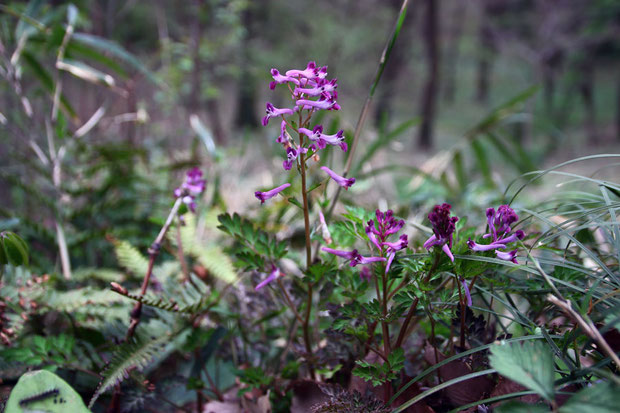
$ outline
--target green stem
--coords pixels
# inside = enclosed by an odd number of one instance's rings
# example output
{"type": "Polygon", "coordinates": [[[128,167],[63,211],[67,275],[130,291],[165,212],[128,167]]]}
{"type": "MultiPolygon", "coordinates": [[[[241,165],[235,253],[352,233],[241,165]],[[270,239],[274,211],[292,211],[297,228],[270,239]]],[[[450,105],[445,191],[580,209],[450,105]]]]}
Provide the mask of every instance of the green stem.
{"type": "MultiPolygon", "coordinates": [[[[396,348],[401,347],[404,340],[406,338],[408,327],[415,312],[419,299],[417,296],[414,300],[402,325],[396,342],[394,346],[396,348]]],[[[425,284],[429,281],[431,277],[435,272],[440,260],[440,253],[435,250],[435,258],[433,264],[425,278],[422,283],[425,284]]]]}
{"type": "MultiPolygon", "coordinates": [[[[299,157],[300,165],[301,185],[304,219],[306,258],[306,271],[308,271],[312,262],[312,258],[310,234],[310,229],[309,212],[307,191],[306,176],[305,153],[300,153],[299,157]]],[[[308,282],[306,309],[306,313],[302,325],[305,345],[308,356],[309,368],[311,377],[315,380],[315,376],[312,347],[310,337],[310,322],[312,306],[313,288],[313,282],[308,282]]],[[[299,139],[300,147],[303,147],[304,142],[304,138],[303,134],[299,133],[299,139]]],[[[301,128],[301,112],[299,115],[300,126],[301,128]]]]}

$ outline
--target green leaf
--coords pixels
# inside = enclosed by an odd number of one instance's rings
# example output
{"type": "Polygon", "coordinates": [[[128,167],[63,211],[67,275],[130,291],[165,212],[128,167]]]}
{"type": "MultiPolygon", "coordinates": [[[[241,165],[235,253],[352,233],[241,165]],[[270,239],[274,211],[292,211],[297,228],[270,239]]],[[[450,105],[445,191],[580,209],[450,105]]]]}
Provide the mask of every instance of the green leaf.
{"type": "Polygon", "coordinates": [[[28,265],[28,249],[27,245],[19,236],[12,232],[6,231],[0,233],[0,264],[9,264],[15,266],[28,265]]]}
{"type": "Polygon", "coordinates": [[[150,80],[155,83],[159,83],[153,75],[135,56],[128,52],[122,47],[116,43],[94,35],[83,33],[74,33],[71,39],[72,40],[100,50],[104,52],[107,52],[122,60],[146,76],[150,80]]]}
{"type": "Polygon", "coordinates": [[[39,370],[23,374],[20,378],[16,386],[14,387],[6,404],[5,413],[17,413],[41,411],[56,413],[70,412],[75,413],[87,413],[89,412],[79,394],[65,381],[53,373],[45,370],[39,370]]]}
{"type": "Polygon", "coordinates": [[[522,344],[512,343],[502,343],[491,347],[490,363],[500,374],[536,392],[544,398],[550,401],[554,399],[554,366],[552,353],[548,349],[542,342],[536,341],[530,341],[522,344]]]}
{"type": "Polygon", "coordinates": [[[570,398],[559,410],[560,413],[580,413],[584,412],[593,413],[612,413],[617,412],[620,407],[620,386],[610,382],[603,382],[581,390],[570,398]]]}

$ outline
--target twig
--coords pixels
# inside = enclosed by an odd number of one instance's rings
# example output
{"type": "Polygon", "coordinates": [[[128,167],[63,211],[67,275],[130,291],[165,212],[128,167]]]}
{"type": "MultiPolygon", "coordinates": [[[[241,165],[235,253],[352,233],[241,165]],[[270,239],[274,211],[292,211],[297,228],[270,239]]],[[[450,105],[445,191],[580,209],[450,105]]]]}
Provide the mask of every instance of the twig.
{"type": "MultiPolygon", "coordinates": [[[[144,296],[148,287],[154,264],[154,262],[159,253],[163,239],[179,209],[183,200],[180,196],[175,202],[162,229],[149,249],[149,259],[147,271],[144,277],[141,289],[140,296],[144,296]]],[[[130,315],[131,321],[126,336],[126,340],[129,340],[134,334],[136,328],[140,321],[142,305],[142,302],[137,302],[130,315]]]]}
{"type": "Polygon", "coordinates": [[[547,298],[551,303],[559,307],[575,321],[577,322],[587,335],[597,342],[605,354],[606,354],[613,360],[617,367],[620,367],[620,359],[607,342],[596,327],[591,321],[586,319],[573,309],[570,301],[564,300],[550,294],[547,298]]]}

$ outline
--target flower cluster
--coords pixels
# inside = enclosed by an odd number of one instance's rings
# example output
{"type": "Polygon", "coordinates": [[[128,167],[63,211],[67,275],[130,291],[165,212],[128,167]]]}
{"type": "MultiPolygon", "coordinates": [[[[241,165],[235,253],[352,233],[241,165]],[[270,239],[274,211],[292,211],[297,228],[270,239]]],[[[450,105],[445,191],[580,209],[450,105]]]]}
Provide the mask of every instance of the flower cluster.
{"type": "MultiPolygon", "coordinates": [[[[322,250],[331,254],[350,260],[350,266],[354,267],[358,264],[366,264],[383,261],[387,261],[385,272],[387,274],[394,259],[397,251],[400,251],[408,246],[408,240],[407,235],[403,234],[396,241],[392,242],[388,241],[388,238],[402,229],[404,225],[404,220],[399,220],[394,217],[391,210],[384,212],[376,210],[376,220],[369,220],[365,228],[368,239],[377,249],[379,253],[379,257],[362,257],[357,250],[348,251],[337,250],[322,246],[322,250]]],[[[360,273],[360,277],[368,280],[372,274],[368,270],[364,270],[360,273]]]]}
{"type": "MultiPolygon", "coordinates": [[[[273,80],[269,86],[272,90],[279,84],[286,84],[290,92],[293,105],[293,108],[277,108],[271,102],[266,102],[266,114],[262,120],[262,125],[267,126],[271,118],[281,118],[280,131],[277,142],[283,145],[287,157],[283,162],[283,169],[290,170],[299,159],[318,158],[313,155],[330,145],[340,147],[345,153],[348,149],[345,139],[343,129],[334,134],[325,134],[321,125],[317,125],[310,129],[310,120],[313,114],[320,110],[339,110],[340,107],[337,102],[337,79],[327,80],[327,66],[318,67],[315,62],[309,62],[304,70],[295,69],[289,70],[282,74],[276,68],[270,69],[273,80]],[[289,122],[287,117],[295,114],[299,115],[295,122],[289,122]],[[296,133],[300,141],[295,142],[288,130],[296,133]]],[[[355,178],[345,178],[324,167],[320,168],[325,172],[337,183],[347,189],[355,182],[355,178]]],[[[264,198],[258,198],[263,202],[264,198]]]]}
{"type": "Polygon", "coordinates": [[[202,179],[203,173],[199,168],[195,167],[187,172],[185,180],[180,187],[174,190],[174,196],[177,198],[182,198],[183,203],[187,205],[192,212],[195,212],[196,206],[195,199],[206,189],[206,180],[202,179]]]}
{"type": "Polygon", "coordinates": [[[428,250],[434,246],[440,246],[453,263],[454,261],[454,257],[450,249],[452,247],[453,235],[455,229],[455,225],[458,220],[456,216],[451,217],[450,214],[451,204],[444,203],[441,205],[436,205],[428,216],[429,219],[433,226],[433,235],[424,243],[424,247],[428,250]]]}
{"type": "Polygon", "coordinates": [[[372,243],[379,251],[381,255],[387,255],[387,263],[385,272],[388,273],[396,253],[408,246],[408,239],[406,234],[402,234],[395,243],[386,241],[391,235],[396,233],[402,229],[404,225],[404,220],[397,220],[393,215],[393,211],[389,210],[384,213],[377,209],[375,213],[376,220],[369,220],[365,229],[367,236],[372,243]]]}
{"type": "Polygon", "coordinates": [[[515,211],[507,205],[502,205],[498,207],[497,211],[493,208],[488,208],[486,212],[489,232],[483,236],[484,239],[491,238],[492,242],[489,244],[479,244],[474,242],[469,238],[468,245],[471,250],[480,252],[489,251],[494,251],[496,255],[499,259],[510,261],[516,264],[516,249],[508,252],[500,251],[506,249],[508,245],[524,238],[524,233],[522,230],[512,231],[511,226],[513,223],[517,222],[519,218],[515,211]]]}

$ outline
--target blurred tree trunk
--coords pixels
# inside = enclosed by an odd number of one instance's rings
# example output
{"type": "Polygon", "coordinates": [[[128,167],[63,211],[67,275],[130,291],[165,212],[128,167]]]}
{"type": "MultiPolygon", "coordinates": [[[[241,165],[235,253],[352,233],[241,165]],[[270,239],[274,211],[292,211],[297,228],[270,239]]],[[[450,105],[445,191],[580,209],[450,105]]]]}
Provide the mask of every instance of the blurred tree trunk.
{"type": "Polygon", "coordinates": [[[447,46],[444,61],[444,74],[442,80],[444,86],[443,91],[443,97],[446,102],[452,103],[455,97],[457,70],[460,45],[465,20],[467,2],[461,1],[457,1],[452,4],[452,10],[448,32],[447,46]]]}
{"type": "Polygon", "coordinates": [[[422,118],[422,122],[418,132],[418,147],[427,149],[431,147],[433,142],[433,125],[435,116],[439,83],[439,56],[440,52],[439,39],[439,0],[425,0],[425,13],[423,31],[427,65],[427,76],[421,101],[421,106],[420,110],[422,118]]]}
{"type": "MultiPolygon", "coordinates": [[[[392,112],[392,108],[400,74],[406,67],[407,62],[406,55],[406,50],[407,44],[402,41],[397,41],[394,46],[389,59],[386,65],[382,79],[379,96],[377,100],[375,116],[375,125],[379,126],[384,122],[388,126],[392,112]]],[[[407,11],[408,15],[399,35],[401,40],[410,39],[414,19],[415,7],[409,7],[407,11]]],[[[402,0],[389,0],[389,6],[397,16],[400,11],[402,4],[402,0]]]]}
{"type": "Polygon", "coordinates": [[[493,15],[493,0],[482,0],[482,9],[478,34],[480,49],[478,52],[478,64],[476,85],[476,93],[475,98],[478,103],[487,103],[489,94],[492,65],[495,55],[495,44],[493,31],[491,26],[491,22],[493,15]]]}
{"type": "Polygon", "coordinates": [[[245,29],[241,43],[241,49],[240,64],[241,72],[238,95],[237,115],[235,123],[239,127],[256,127],[258,124],[258,119],[256,115],[256,80],[254,74],[251,69],[252,67],[252,60],[251,56],[252,46],[251,41],[255,36],[254,24],[256,17],[253,7],[253,3],[250,3],[247,9],[243,12],[242,19],[243,25],[245,29]]]}
{"type": "Polygon", "coordinates": [[[596,113],[594,99],[594,70],[589,56],[586,56],[581,64],[580,71],[579,90],[583,102],[585,113],[584,125],[587,136],[588,142],[595,145],[599,141],[596,129],[596,113]]]}

